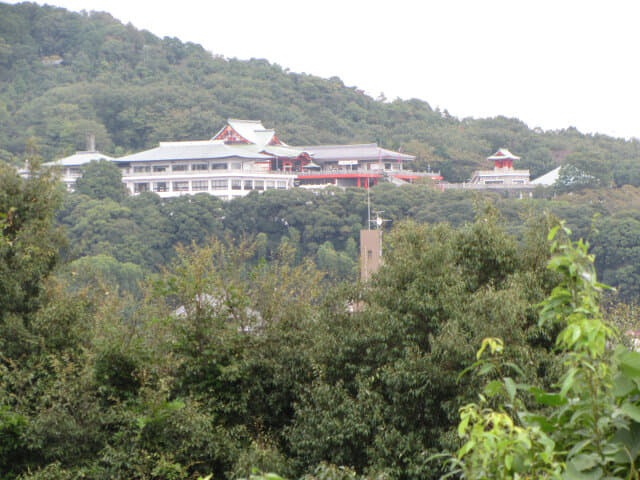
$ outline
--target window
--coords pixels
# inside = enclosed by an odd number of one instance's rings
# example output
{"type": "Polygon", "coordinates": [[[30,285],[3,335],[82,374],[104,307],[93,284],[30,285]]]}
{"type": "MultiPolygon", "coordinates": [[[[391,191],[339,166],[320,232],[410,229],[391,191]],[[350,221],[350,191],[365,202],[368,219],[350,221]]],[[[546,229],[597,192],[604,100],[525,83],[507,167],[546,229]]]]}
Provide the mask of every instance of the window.
{"type": "Polygon", "coordinates": [[[264,190],[264,181],[262,180],[255,180],[254,183],[254,189],[257,190],[264,190]]]}
{"type": "Polygon", "coordinates": [[[245,180],[244,183],[244,190],[252,190],[253,187],[252,182],[251,180],[245,180]]]}
{"type": "Polygon", "coordinates": [[[206,180],[199,180],[195,181],[192,181],[192,190],[195,191],[207,191],[208,189],[208,181],[206,180]]]}
{"type": "Polygon", "coordinates": [[[285,189],[287,188],[287,184],[286,181],[278,181],[277,184],[277,188],[280,189],[285,189]]]}
{"type": "Polygon", "coordinates": [[[226,170],[228,166],[228,164],[226,163],[212,163],[211,165],[211,169],[214,170],[226,170]]]}
{"type": "Polygon", "coordinates": [[[173,182],[173,191],[188,191],[189,189],[189,182],[187,181],[175,181],[177,182],[173,182]]]}
{"type": "Polygon", "coordinates": [[[149,191],[149,183],[135,183],[134,186],[134,193],[140,193],[149,191]]]}
{"type": "Polygon", "coordinates": [[[228,189],[228,182],[225,178],[224,180],[212,180],[211,182],[211,186],[213,190],[224,190],[228,189]]]}
{"type": "Polygon", "coordinates": [[[194,171],[204,171],[208,170],[208,163],[195,163],[191,165],[191,170],[194,171]]]}
{"type": "Polygon", "coordinates": [[[273,181],[266,181],[266,189],[274,189],[275,187],[275,182],[273,181]]]}
{"type": "Polygon", "coordinates": [[[167,170],[167,166],[153,166],[153,172],[165,172],[167,170]]]}
{"type": "Polygon", "coordinates": [[[391,167],[391,163],[385,163],[384,166],[385,170],[391,170],[392,166],[391,167]]]}
{"type": "Polygon", "coordinates": [[[231,180],[231,189],[234,190],[240,190],[241,188],[241,180],[236,179],[232,179],[234,180],[231,180]]]}
{"type": "Polygon", "coordinates": [[[234,162],[232,163],[231,164],[231,169],[236,170],[242,170],[242,163],[240,162],[234,162]]]}
{"type": "Polygon", "coordinates": [[[77,167],[73,167],[69,168],[69,173],[72,175],[77,175],[81,174],[81,169],[77,167]]]}
{"type": "Polygon", "coordinates": [[[167,182],[155,182],[153,185],[153,191],[156,192],[167,192],[168,190],[168,186],[167,182]]]}
{"type": "Polygon", "coordinates": [[[133,168],[133,172],[135,173],[139,173],[150,172],[151,169],[150,166],[134,166],[133,168]]]}
{"type": "Polygon", "coordinates": [[[172,166],[172,171],[176,172],[181,171],[187,171],[188,167],[188,165],[186,164],[175,164],[173,165],[172,166]]]}

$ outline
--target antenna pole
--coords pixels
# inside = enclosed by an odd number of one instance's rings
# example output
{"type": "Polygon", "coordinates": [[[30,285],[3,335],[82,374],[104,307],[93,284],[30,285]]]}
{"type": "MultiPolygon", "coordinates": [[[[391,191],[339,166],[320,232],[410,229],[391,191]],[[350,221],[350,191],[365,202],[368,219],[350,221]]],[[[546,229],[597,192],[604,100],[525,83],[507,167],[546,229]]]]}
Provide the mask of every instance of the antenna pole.
{"type": "Polygon", "coordinates": [[[370,199],[370,183],[369,185],[370,180],[371,179],[367,178],[367,200],[368,214],[368,218],[367,229],[371,229],[371,218],[370,199]]]}

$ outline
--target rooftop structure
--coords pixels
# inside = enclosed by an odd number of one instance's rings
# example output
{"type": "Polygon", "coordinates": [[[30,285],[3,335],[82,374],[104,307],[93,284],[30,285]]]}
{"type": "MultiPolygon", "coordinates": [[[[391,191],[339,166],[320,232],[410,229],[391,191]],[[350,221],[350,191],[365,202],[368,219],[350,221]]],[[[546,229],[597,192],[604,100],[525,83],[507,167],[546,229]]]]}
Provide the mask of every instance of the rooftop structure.
{"type": "Polygon", "coordinates": [[[67,190],[72,191],[74,187],[76,179],[82,175],[81,167],[93,161],[98,161],[102,160],[111,161],[115,159],[94,150],[90,151],[79,151],[70,156],[50,162],[44,163],[41,165],[44,167],[52,167],[59,168],[60,172],[61,178],[67,189],[67,190]]]}
{"type": "Polygon", "coordinates": [[[495,153],[486,159],[494,162],[494,170],[479,170],[474,172],[470,182],[471,184],[492,185],[522,185],[530,183],[530,174],[529,170],[515,170],[513,167],[513,161],[520,160],[520,157],[513,155],[510,151],[505,148],[501,148],[495,153]]]}

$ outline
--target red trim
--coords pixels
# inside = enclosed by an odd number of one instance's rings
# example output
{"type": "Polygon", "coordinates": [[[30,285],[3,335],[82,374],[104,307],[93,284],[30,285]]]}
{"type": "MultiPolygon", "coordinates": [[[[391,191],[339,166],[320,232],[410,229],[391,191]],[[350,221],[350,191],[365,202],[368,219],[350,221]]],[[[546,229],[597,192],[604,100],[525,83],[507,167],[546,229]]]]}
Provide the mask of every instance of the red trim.
{"type": "Polygon", "coordinates": [[[269,145],[282,145],[282,144],[279,140],[275,134],[274,135],[270,142],[269,141],[269,145]]]}
{"type": "Polygon", "coordinates": [[[231,126],[227,125],[213,140],[225,140],[225,144],[250,144],[250,142],[235,131],[231,126]]]}
{"type": "Polygon", "coordinates": [[[376,179],[381,178],[380,174],[354,173],[336,173],[332,174],[328,174],[306,175],[298,175],[298,179],[326,179],[349,178],[367,178],[376,179]]]}

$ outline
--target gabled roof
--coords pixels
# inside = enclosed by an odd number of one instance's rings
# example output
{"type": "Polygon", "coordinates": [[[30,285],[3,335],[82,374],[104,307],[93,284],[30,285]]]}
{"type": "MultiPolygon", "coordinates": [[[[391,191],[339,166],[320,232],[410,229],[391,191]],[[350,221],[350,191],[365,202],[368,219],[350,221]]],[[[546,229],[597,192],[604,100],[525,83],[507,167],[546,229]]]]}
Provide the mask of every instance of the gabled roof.
{"type": "Polygon", "coordinates": [[[314,161],[319,162],[325,162],[336,161],[346,159],[369,161],[378,160],[395,160],[410,161],[415,159],[415,156],[380,148],[377,144],[358,144],[354,145],[327,145],[305,146],[296,146],[295,148],[305,151],[313,156],[314,161]]]}
{"type": "Polygon", "coordinates": [[[95,161],[103,160],[113,161],[113,158],[96,151],[79,151],[74,154],[67,157],[42,164],[42,166],[48,167],[59,166],[79,166],[95,161]]]}
{"type": "Polygon", "coordinates": [[[501,148],[495,153],[492,156],[488,157],[488,160],[502,160],[507,159],[518,160],[521,158],[520,157],[513,155],[509,150],[505,148],[501,148]]]}
{"type": "Polygon", "coordinates": [[[160,142],[159,146],[155,148],[116,159],[115,162],[133,162],[156,161],[222,159],[232,157],[237,157],[246,159],[267,160],[271,158],[271,156],[260,153],[256,147],[251,145],[227,145],[220,141],[205,140],[205,141],[167,142],[160,142]]]}
{"type": "Polygon", "coordinates": [[[257,120],[228,119],[227,125],[214,135],[213,139],[217,139],[227,128],[231,128],[236,134],[248,142],[252,144],[263,146],[268,145],[273,142],[284,145],[275,136],[275,131],[272,129],[266,129],[263,125],[261,121],[257,120]]]}

